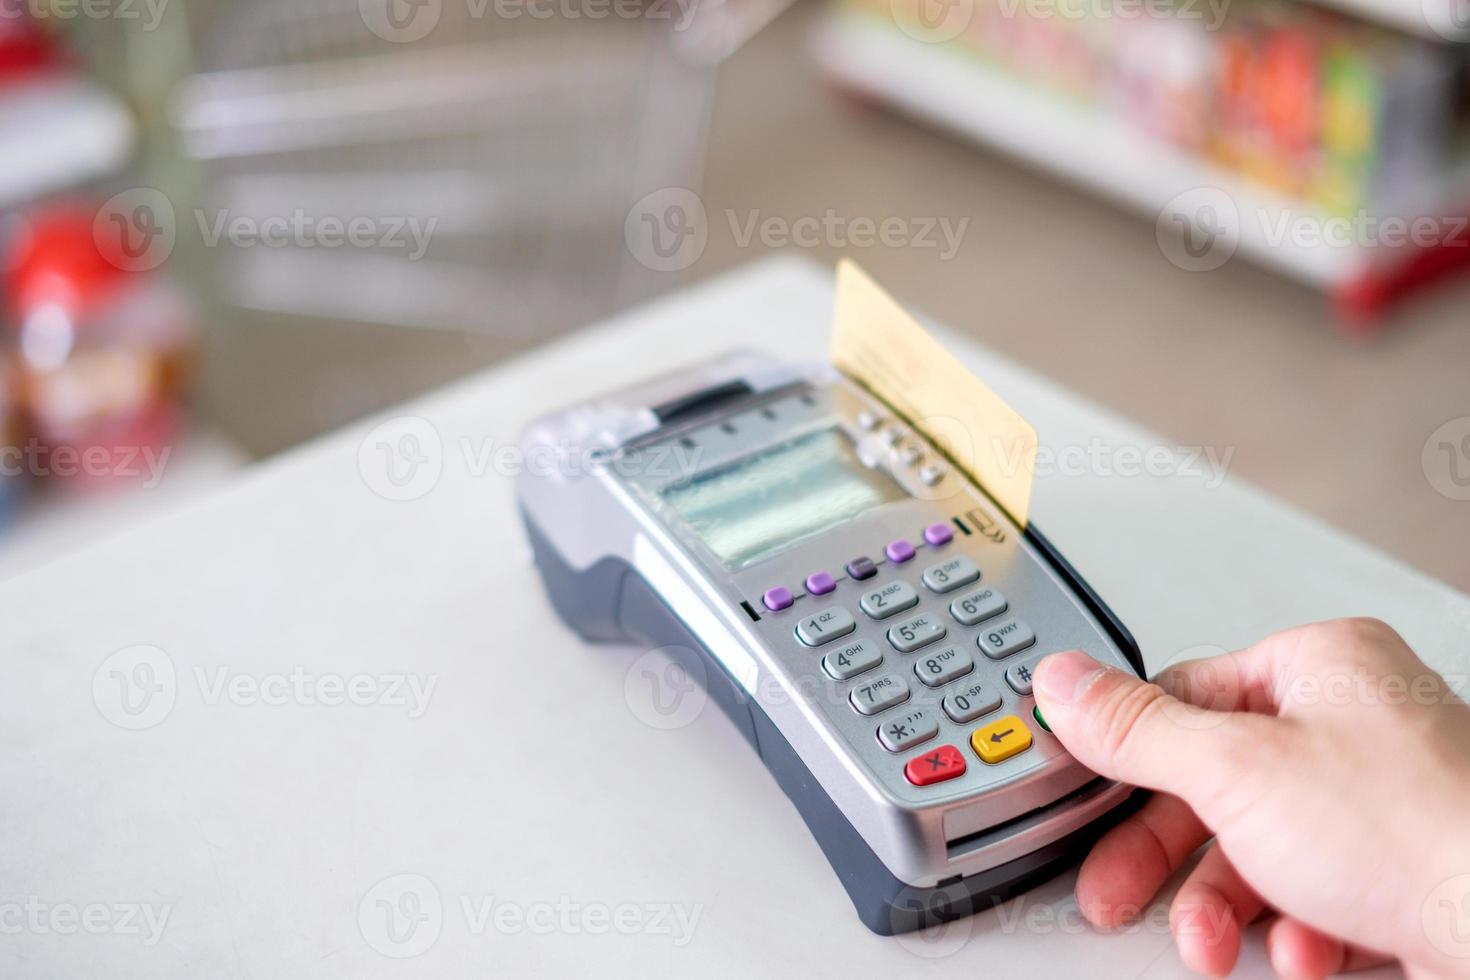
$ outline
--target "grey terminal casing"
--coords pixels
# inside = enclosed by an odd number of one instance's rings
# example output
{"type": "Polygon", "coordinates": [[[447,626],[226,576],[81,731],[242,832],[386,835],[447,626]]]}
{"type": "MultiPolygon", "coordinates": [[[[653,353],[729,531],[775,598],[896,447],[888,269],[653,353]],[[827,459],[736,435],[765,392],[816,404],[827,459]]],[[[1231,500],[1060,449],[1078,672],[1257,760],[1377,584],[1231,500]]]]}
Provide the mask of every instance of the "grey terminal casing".
{"type": "Polygon", "coordinates": [[[868,928],[883,935],[906,932],[976,912],[1056,874],[1109,825],[1141,802],[1142,792],[1100,777],[1080,765],[1038,721],[1027,685],[1013,684],[1006,671],[1056,651],[1081,648],[1101,662],[1143,676],[1141,657],[1130,634],[1035,527],[1018,528],[986,494],[873,394],[827,365],[796,365],[742,351],[550,414],[526,427],[517,499],[550,600],[564,621],[588,641],[637,642],[665,649],[731,718],[799,810],[868,928]],[[722,556],[668,503],[665,492],[777,448],[837,434],[864,468],[897,487],[883,502],[740,563],[722,556]],[[1010,715],[1022,720],[1034,739],[1029,749],[993,765],[983,762],[969,744],[972,731],[1010,715]],[[957,747],[967,764],[963,776],[916,787],[904,776],[907,762],[942,744],[957,747]],[[899,676],[911,689],[907,700],[871,715],[855,710],[855,690],[883,675],[899,676]],[[936,689],[924,682],[916,668],[931,651],[952,648],[970,656],[974,668],[936,689]],[[969,627],[952,616],[949,603],[983,586],[1004,596],[1005,611],[969,627]],[[900,653],[887,631],[920,612],[946,629],[938,644],[900,653]],[[965,589],[939,595],[923,578],[926,568],[957,558],[968,558],[981,577],[965,589]],[[830,650],[859,642],[882,657],[881,665],[839,681],[823,662],[830,650]],[[920,714],[938,733],[897,753],[882,743],[883,724],[920,714]],[[1034,644],[996,660],[986,653],[985,632],[1012,620],[1034,632],[1034,644]],[[911,588],[921,603],[895,617],[875,620],[860,604],[870,590],[907,592],[911,588]],[[946,712],[944,698],[960,690],[980,690],[1003,704],[963,724],[946,712]],[[797,636],[797,625],[812,619],[845,622],[849,613],[856,626],[834,642],[811,648],[797,636]],[[876,573],[858,582],[844,569],[860,555],[876,563],[876,573]],[[889,542],[915,544],[915,557],[902,563],[885,557],[889,542]],[[829,572],[836,587],[815,595],[804,584],[817,571],[829,572]],[[763,600],[769,590],[790,590],[791,607],[774,612],[763,600]],[[954,529],[952,541],[928,545],[923,532],[936,524],[954,529]]]}

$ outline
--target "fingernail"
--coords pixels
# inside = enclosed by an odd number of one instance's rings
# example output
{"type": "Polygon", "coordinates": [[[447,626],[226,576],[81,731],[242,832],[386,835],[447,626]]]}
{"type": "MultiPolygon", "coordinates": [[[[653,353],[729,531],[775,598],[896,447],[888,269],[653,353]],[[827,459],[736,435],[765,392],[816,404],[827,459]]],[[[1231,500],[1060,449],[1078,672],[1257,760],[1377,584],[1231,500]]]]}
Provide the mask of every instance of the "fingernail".
{"type": "Polygon", "coordinates": [[[1035,685],[1044,692],[1048,700],[1062,704],[1070,704],[1079,700],[1089,687],[1105,672],[1106,668],[1087,654],[1076,650],[1055,654],[1043,659],[1038,667],[1035,685]]]}

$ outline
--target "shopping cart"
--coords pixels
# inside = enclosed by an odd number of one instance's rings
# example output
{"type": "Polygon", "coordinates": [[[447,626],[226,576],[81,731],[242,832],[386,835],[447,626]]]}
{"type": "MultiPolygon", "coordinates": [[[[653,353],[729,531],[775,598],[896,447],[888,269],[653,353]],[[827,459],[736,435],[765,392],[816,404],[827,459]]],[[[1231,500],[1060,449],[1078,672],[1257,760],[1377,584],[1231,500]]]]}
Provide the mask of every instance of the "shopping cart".
{"type": "Polygon", "coordinates": [[[687,56],[685,6],[647,7],[635,17],[627,4],[543,3],[534,9],[491,0],[253,0],[233,5],[198,38],[200,72],[183,86],[175,115],[183,149],[203,167],[201,206],[178,220],[204,239],[215,286],[228,306],[291,318],[440,328],[521,340],[551,336],[677,284],[677,276],[643,267],[624,243],[624,223],[634,202],[658,188],[696,186],[714,77],[713,58],[687,56]],[[323,244],[322,221],[335,230],[356,219],[367,232],[354,243],[323,244]],[[279,233],[269,242],[261,224],[270,218],[279,233]],[[623,11],[594,18],[589,11],[623,11]]]}

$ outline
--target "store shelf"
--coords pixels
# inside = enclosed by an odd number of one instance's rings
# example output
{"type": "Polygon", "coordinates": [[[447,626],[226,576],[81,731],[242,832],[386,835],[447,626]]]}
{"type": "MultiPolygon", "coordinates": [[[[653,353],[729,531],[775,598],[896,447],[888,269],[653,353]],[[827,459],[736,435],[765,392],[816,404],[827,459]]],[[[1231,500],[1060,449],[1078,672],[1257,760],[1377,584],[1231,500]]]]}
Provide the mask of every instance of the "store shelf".
{"type": "Polygon", "coordinates": [[[0,210],[109,174],[124,164],[136,138],[134,125],[125,105],[102,88],[74,76],[48,75],[21,83],[11,82],[0,88],[0,161],[0,210]]]}
{"type": "MultiPolygon", "coordinates": [[[[881,19],[841,11],[829,13],[813,33],[813,53],[822,69],[841,86],[872,97],[994,147],[1157,218],[1182,195],[1210,188],[1225,192],[1238,210],[1238,254],[1334,294],[1395,276],[1406,258],[1405,250],[1346,245],[1329,240],[1303,241],[1282,233],[1283,222],[1325,224],[1330,218],[1312,205],[1274,193],[1208,161],[1150,137],[1102,111],[1066,99],[991,66],[967,52],[915,41],[881,19]]],[[[1415,199],[1396,202],[1392,215],[1408,219],[1462,213],[1470,198],[1470,182],[1460,179],[1438,187],[1414,189],[1415,199]]]]}

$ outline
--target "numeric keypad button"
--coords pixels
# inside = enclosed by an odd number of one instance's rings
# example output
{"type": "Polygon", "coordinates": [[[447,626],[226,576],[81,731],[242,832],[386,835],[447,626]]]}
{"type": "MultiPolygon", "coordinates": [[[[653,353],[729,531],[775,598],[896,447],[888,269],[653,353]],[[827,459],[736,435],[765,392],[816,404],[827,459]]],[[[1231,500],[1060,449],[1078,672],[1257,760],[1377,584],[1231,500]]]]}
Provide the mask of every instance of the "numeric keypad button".
{"type": "Polygon", "coordinates": [[[796,635],[803,644],[810,647],[819,646],[854,631],[856,623],[852,614],[840,606],[833,606],[808,615],[799,622],[795,630],[796,635]]]}
{"type": "Polygon", "coordinates": [[[910,697],[910,686],[900,677],[893,674],[883,674],[853,689],[850,695],[850,702],[857,711],[865,715],[872,715],[905,701],[910,697]]]}
{"type": "Polygon", "coordinates": [[[1032,646],[1037,641],[1034,632],[1022,620],[1011,618],[983,630],[977,638],[977,644],[990,659],[998,660],[1032,646]]]}
{"type": "Polygon", "coordinates": [[[996,589],[987,587],[967,594],[956,599],[950,605],[950,613],[962,625],[971,626],[1005,612],[1008,606],[1006,598],[996,589]]]}
{"type": "Polygon", "coordinates": [[[903,581],[894,581],[877,588],[866,591],[860,600],[860,605],[863,611],[872,618],[881,620],[913,607],[918,604],[918,595],[911,585],[903,581]]]}
{"type": "Polygon", "coordinates": [[[878,738],[885,749],[890,752],[902,752],[938,734],[938,721],[932,709],[918,708],[883,723],[878,729],[878,738]]]}
{"type": "Polygon", "coordinates": [[[962,556],[954,556],[925,570],[922,577],[926,587],[934,592],[943,594],[972,583],[980,578],[980,571],[969,558],[962,556]]]}
{"type": "Polygon", "coordinates": [[[941,703],[945,712],[955,723],[967,723],[987,713],[999,709],[1002,703],[1000,695],[986,684],[977,680],[947,695],[941,703]]]}
{"type": "Polygon", "coordinates": [[[974,668],[974,658],[963,648],[951,645],[920,657],[914,666],[914,671],[919,680],[928,687],[940,687],[971,672],[974,668]]]}
{"type": "Polygon", "coordinates": [[[887,633],[889,641],[897,651],[908,653],[946,636],[947,628],[936,614],[922,613],[891,627],[887,633]]]}
{"type": "Polygon", "coordinates": [[[882,663],[883,656],[877,644],[869,640],[859,640],[841,646],[829,652],[823,659],[823,667],[827,674],[837,680],[845,680],[871,669],[882,663]]]}

